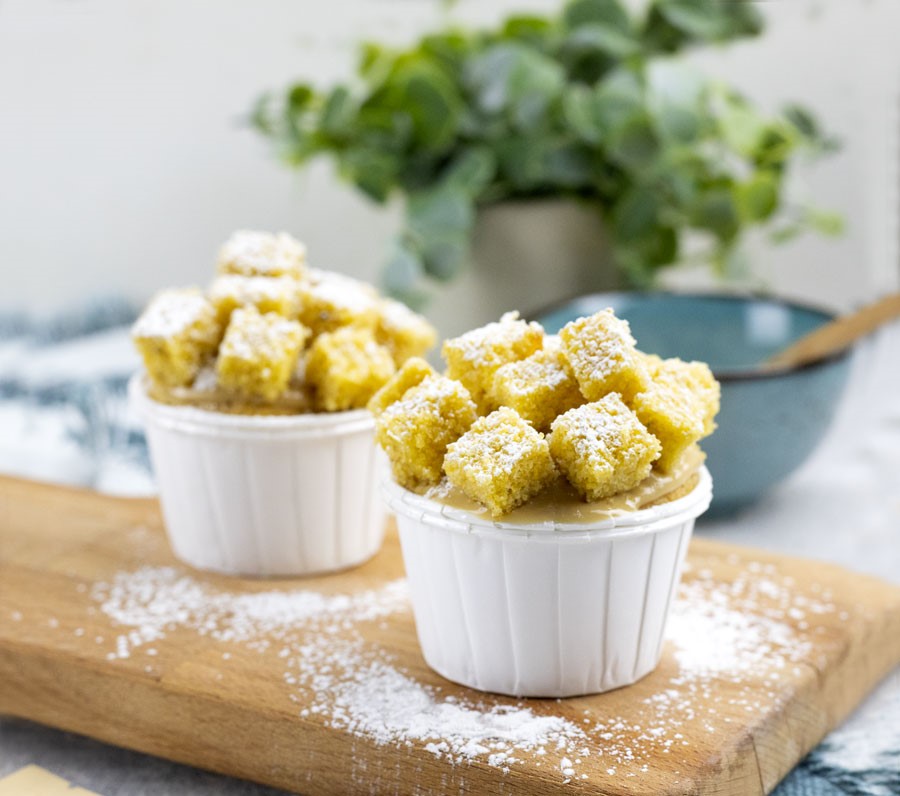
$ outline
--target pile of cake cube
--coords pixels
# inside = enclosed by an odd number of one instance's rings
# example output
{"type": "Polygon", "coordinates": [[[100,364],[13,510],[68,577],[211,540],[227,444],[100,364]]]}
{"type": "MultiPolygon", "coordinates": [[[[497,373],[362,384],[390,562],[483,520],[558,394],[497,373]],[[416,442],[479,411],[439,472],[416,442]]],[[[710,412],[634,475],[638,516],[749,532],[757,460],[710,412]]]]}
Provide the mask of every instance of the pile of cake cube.
{"type": "Polygon", "coordinates": [[[557,479],[563,476],[585,501],[595,502],[636,487],[654,470],[669,474],[689,447],[712,432],[719,405],[719,386],[706,364],[661,358],[638,351],[627,322],[605,310],[567,324],[558,335],[546,335],[540,324],[524,322],[514,313],[444,343],[442,353],[447,365],[445,376],[437,373],[421,358],[410,358],[368,404],[376,419],[376,436],[389,458],[395,480],[407,489],[422,491],[444,479],[499,517],[528,501],[557,479]]]}
{"type": "Polygon", "coordinates": [[[212,394],[216,408],[241,407],[245,412],[277,403],[288,394],[304,398],[300,405],[312,411],[338,411],[364,408],[369,399],[411,357],[421,355],[435,344],[436,334],[431,324],[399,302],[379,296],[373,287],[343,275],[307,267],[305,246],[285,233],[238,231],[223,245],[218,259],[217,276],[205,293],[198,288],[168,289],[156,295],[131,331],[156,397],[197,394],[199,403],[208,403],[212,394]]]}

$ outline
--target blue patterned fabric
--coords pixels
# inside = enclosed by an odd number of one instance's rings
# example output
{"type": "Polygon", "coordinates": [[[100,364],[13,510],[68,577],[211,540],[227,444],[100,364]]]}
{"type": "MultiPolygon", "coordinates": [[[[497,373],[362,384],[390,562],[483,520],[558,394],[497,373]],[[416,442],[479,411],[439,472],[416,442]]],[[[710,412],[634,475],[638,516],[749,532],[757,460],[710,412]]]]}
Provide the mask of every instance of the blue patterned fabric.
{"type": "MultiPolygon", "coordinates": [[[[136,309],[125,302],[109,299],[75,312],[39,321],[20,315],[0,315],[0,472],[89,487],[118,494],[151,494],[153,489],[145,440],[125,401],[125,386],[139,363],[126,334],[136,309]]],[[[774,791],[780,796],[900,796],[900,672],[893,673],[843,727],[830,734],[774,791]]],[[[741,538],[740,529],[720,526],[716,528],[719,538],[741,538]]],[[[41,744],[40,733],[32,743],[41,744]]],[[[260,788],[260,794],[272,791],[260,788]]]]}
{"type": "Polygon", "coordinates": [[[113,299],[94,302],[78,311],[41,319],[17,315],[0,315],[0,471],[38,479],[95,488],[106,492],[128,494],[148,494],[154,491],[144,436],[137,421],[129,414],[125,397],[127,381],[139,364],[128,338],[128,328],[136,315],[136,308],[125,302],[113,299]]]}

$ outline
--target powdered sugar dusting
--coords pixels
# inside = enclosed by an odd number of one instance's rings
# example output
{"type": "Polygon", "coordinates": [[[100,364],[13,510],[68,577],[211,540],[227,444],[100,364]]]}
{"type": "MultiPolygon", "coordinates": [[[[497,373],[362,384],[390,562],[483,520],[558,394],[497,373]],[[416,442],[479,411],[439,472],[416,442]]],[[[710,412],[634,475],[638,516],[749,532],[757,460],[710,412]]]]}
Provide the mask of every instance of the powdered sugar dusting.
{"type": "MultiPolygon", "coordinates": [[[[506,771],[526,753],[545,754],[548,749],[571,749],[587,740],[583,729],[559,716],[541,714],[524,705],[492,705],[441,695],[441,688],[421,684],[396,665],[395,658],[379,646],[365,642],[357,627],[409,609],[405,580],[392,581],[381,588],[348,595],[326,595],[306,590],[236,594],[216,591],[193,578],[168,567],[148,567],[118,574],[111,582],[95,584],[91,597],[115,624],[129,628],[114,639],[115,650],[108,658],[127,658],[144,646],[164,640],[169,632],[185,628],[223,643],[238,643],[259,653],[273,653],[284,662],[283,682],[305,694],[303,699],[292,693],[291,698],[306,705],[300,712],[301,717],[318,716],[327,724],[382,745],[418,742],[431,754],[455,762],[479,760],[506,771]]],[[[143,651],[156,655],[154,646],[143,651]]]]}
{"type": "Polygon", "coordinates": [[[297,671],[296,682],[312,689],[314,695],[310,713],[324,715],[329,725],[372,740],[381,745],[418,742],[430,753],[453,763],[480,760],[503,770],[520,761],[525,754],[545,754],[548,749],[572,749],[586,741],[585,731],[563,717],[536,713],[532,708],[519,704],[484,704],[441,694],[441,688],[422,684],[397,667],[384,651],[370,648],[358,638],[323,645],[315,641],[302,647],[299,655],[289,660],[289,665],[297,671]]]}
{"type": "Polygon", "coordinates": [[[304,623],[323,625],[331,632],[352,627],[355,622],[372,621],[407,608],[406,581],[393,581],[377,590],[365,591],[352,595],[326,595],[313,591],[271,591],[237,594],[215,591],[204,584],[169,567],[146,567],[133,572],[118,573],[111,583],[96,583],[90,595],[114,623],[134,628],[119,637],[117,644],[121,652],[117,657],[128,658],[134,649],[165,637],[167,632],[180,627],[190,628],[201,635],[228,642],[247,642],[268,647],[267,635],[277,637],[304,623]]]}
{"type": "Polygon", "coordinates": [[[520,319],[518,312],[508,312],[503,315],[500,320],[469,331],[458,337],[446,341],[444,345],[444,354],[451,369],[458,363],[467,363],[470,367],[480,368],[484,367],[495,368],[504,362],[523,358],[539,348],[543,337],[543,329],[534,322],[528,323],[520,319]]]}
{"type": "Polygon", "coordinates": [[[444,406],[449,401],[469,402],[470,396],[465,387],[455,380],[439,375],[429,375],[416,385],[407,390],[400,399],[389,405],[383,413],[385,427],[390,428],[392,422],[396,417],[401,419],[428,416],[444,417],[444,406]]]}
{"type": "Polygon", "coordinates": [[[580,318],[567,324],[560,332],[563,349],[580,380],[605,382],[613,373],[626,366],[635,366],[635,338],[631,335],[628,320],[617,318],[611,309],[605,309],[591,316],[580,318]]]}
{"type": "MultiPolygon", "coordinates": [[[[507,407],[502,407],[485,417],[479,418],[467,432],[448,446],[444,467],[451,483],[457,473],[464,472],[479,483],[490,485],[499,477],[511,478],[533,475],[538,452],[542,452],[549,463],[549,453],[545,439],[521,418],[518,413],[507,407]]],[[[549,464],[544,474],[551,477],[554,472],[549,464]]]]}
{"type": "Polygon", "coordinates": [[[505,392],[516,395],[526,395],[532,392],[535,384],[543,384],[550,388],[557,388],[564,383],[574,381],[562,364],[561,356],[557,350],[553,349],[549,351],[545,343],[545,348],[522,360],[504,365],[498,370],[498,378],[503,380],[505,392]]]}
{"type": "Polygon", "coordinates": [[[382,328],[394,332],[418,329],[428,323],[425,319],[401,302],[387,298],[379,301],[379,308],[380,324],[382,328]]]}
{"type": "Polygon", "coordinates": [[[253,305],[237,309],[232,313],[231,320],[220,348],[220,363],[223,358],[233,358],[253,362],[276,362],[286,355],[295,356],[309,335],[309,330],[299,323],[272,313],[261,314],[253,305]]]}
{"type": "Polygon", "coordinates": [[[213,313],[212,308],[199,289],[193,288],[163,290],[157,294],[133,326],[131,332],[133,337],[138,339],[171,338],[183,332],[194,324],[212,317],[213,313]]]}
{"type": "Polygon", "coordinates": [[[220,251],[218,261],[220,271],[249,275],[276,276],[284,274],[299,278],[306,255],[306,245],[284,232],[273,234],[264,231],[238,230],[225,242],[220,251]]]}
{"type": "MultiPolygon", "coordinates": [[[[788,664],[809,658],[813,644],[790,624],[781,620],[789,615],[801,621],[806,614],[797,604],[808,606],[810,601],[803,597],[791,595],[789,591],[769,579],[736,580],[726,589],[714,581],[700,577],[682,585],[681,592],[683,599],[676,603],[667,627],[667,637],[675,642],[675,657],[683,671],[694,677],[736,676],[784,669],[788,664]],[[758,599],[764,595],[774,606],[765,609],[758,599]]],[[[833,612],[833,605],[816,601],[817,612],[833,612]]]]}
{"type": "Polygon", "coordinates": [[[284,297],[293,297],[297,290],[297,281],[291,277],[281,276],[274,277],[260,276],[247,276],[239,274],[224,274],[217,277],[210,286],[209,291],[210,300],[217,304],[230,298],[239,305],[248,304],[258,304],[264,301],[276,301],[284,297]]]}
{"type": "Polygon", "coordinates": [[[354,316],[358,316],[375,311],[378,306],[378,297],[376,292],[370,285],[340,273],[311,269],[311,282],[302,288],[307,299],[337,308],[354,316]]]}
{"type": "MultiPolygon", "coordinates": [[[[665,757],[676,765],[711,751],[731,723],[753,724],[792,693],[784,682],[797,674],[812,678],[824,646],[813,643],[826,616],[831,624],[850,616],[836,606],[828,589],[814,586],[803,591],[772,565],[735,559],[719,560],[715,571],[732,568],[727,579],[703,567],[689,570],[672,609],[663,661],[655,674],[633,687],[626,712],[619,698],[600,696],[588,700],[520,701],[460,690],[432,677],[424,681],[405,668],[389,646],[378,642],[373,628],[391,629],[402,615],[409,623],[406,581],[396,579],[377,588],[346,594],[327,594],[308,589],[272,589],[249,593],[228,593],[171,567],[147,567],[117,574],[110,582],[95,584],[90,597],[118,629],[101,644],[110,645],[109,659],[124,659],[143,653],[156,667],[165,659],[165,639],[169,633],[189,631],[223,645],[221,666],[228,666],[234,644],[274,660],[284,684],[286,704],[295,705],[299,717],[381,746],[415,746],[451,764],[479,763],[507,773],[514,767],[535,766],[564,784],[596,777],[638,778],[665,757]]],[[[364,769],[350,771],[365,782],[364,769]]]]}

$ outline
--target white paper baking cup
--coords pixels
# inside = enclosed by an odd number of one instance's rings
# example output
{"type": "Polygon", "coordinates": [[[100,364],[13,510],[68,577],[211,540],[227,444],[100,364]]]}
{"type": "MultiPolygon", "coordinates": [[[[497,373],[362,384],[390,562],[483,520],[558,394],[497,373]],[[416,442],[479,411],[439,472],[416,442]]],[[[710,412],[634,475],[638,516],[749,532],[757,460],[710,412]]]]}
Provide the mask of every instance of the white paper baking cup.
{"type": "Polygon", "coordinates": [[[419,640],[426,663],[445,678],[475,689],[514,696],[561,697],[603,692],[630,684],[650,673],[659,662],[665,624],[695,520],[708,506],[712,495],[710,474],[702,467],[698,484],[688,495],[668,503],[593,524],[555,524],[515,526],[478,517],[422,497],[386,480],[383,486],[387,504],[396,514],[419,640]]]}
{"type": "Polygon", "coordinates": [[[377,493],[381,469],[374,439],[374,421],[367,411],[281,416],[244,416],[162,404],[148,397],[141,374],[129,383],[129,399],[144,422],[166,527],[173,551],[180,560],[199,569],[251,576],[294,576],[338,570],[360,564],[378,552],[383,539],[385,511],[377,493]]]}

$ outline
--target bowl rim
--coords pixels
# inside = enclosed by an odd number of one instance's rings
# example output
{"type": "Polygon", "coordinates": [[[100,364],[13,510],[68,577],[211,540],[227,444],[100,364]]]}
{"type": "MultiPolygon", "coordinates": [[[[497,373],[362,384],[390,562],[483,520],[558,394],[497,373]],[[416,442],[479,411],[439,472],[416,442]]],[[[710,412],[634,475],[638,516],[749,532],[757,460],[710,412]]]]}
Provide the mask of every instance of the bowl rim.
{"type": "Polygon", "coordinates": [[[460,509],[455,509],[402,487],[390,475],[386,475],[381,484],[382,494],[389,509],[426,525],[452,531],[467,536],[480,536],[513,542],[544,543],[582,543],[655,534],[677,523],[695,519],[709,508],[713,492],[712,479],[705,465],[698,468],[698,481],[690,492],[670,501],[634,511],[625,512],[600,520],[575,523],[562,523],[553,521],[519,524],[496,520],[460,509]]]}
{"type": "MultiPolygon", "coordinates": [[[[623,290],[619,289],[577,294],[550,303],[527,313],[526,319],[535,320],[561,309],[572,302],[597,297],[645,297],[662,296],[678,299],[709,299],[724,300],[744,303],[765,302],[821,315],[828,321],[839,317],[838,313],[811,302],[800,301],[754,291],[738,292],[656,290],[623,290]]],[[[719,382],[738,382],[762,380],[781,377],[826,367],[848,358],[854,349],[852,345],[820,360],[799,365],[763,369],[760,365],[744,368],[725,368],[713,369],[713,374],[719,382]]]]}

